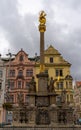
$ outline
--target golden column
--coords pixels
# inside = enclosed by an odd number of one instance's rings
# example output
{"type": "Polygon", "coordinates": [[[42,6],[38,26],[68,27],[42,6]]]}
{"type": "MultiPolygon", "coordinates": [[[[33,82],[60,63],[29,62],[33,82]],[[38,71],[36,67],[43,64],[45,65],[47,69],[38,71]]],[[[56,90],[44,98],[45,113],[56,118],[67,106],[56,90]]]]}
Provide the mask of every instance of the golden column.
{"type": "Polygon", "coordinates": [[[46,18],[45,17],[46,15],[44,11],[41,11],[39,16],[39,20],[40,24],[39,25],[40,39],[40,72],[44,72],[44,67],[45,69],[44,64],[44,32],[46,31],[46,27],[45,22],[46,24],[46,18]]]}

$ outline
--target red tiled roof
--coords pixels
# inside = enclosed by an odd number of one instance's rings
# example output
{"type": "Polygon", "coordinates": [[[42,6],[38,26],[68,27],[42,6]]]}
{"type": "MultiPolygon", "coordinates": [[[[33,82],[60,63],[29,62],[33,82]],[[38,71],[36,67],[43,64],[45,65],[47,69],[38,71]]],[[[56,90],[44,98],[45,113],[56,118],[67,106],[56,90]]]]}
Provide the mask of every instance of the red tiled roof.
{"type": "Polygon", "coordinates": [[[81,81],[76,81],[76,86],[80,86],[81,85],[81,81]]]}

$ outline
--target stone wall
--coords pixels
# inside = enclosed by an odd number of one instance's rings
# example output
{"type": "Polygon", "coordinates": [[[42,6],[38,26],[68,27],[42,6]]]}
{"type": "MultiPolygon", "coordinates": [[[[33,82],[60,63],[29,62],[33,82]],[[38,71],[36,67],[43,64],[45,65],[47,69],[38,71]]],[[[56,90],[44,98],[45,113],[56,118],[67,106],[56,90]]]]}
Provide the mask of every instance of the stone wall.
{"type": "Polygon", "coordinates": [[[72,126],[70,127],[11,127],[13,128],[8,127],[0,128],[0,130],[81,130],[81,126],[78,126],[74,127],[76,126],[72,126]]]}

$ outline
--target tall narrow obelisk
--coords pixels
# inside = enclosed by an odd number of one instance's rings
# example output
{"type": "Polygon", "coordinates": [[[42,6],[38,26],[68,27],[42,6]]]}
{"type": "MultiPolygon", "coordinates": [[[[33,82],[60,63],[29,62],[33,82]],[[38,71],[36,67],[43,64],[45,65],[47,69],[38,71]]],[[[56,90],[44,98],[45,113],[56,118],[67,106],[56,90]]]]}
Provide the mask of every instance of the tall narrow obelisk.
{"type": "Polygon", "coordinates": [[[44,72],[44,32],[46,31],[46,27],[45,22],[46,24],[46,18],[45,17],[46,15],[44,11],[41,11],[39,16],[39,20],[40,24],[39,25],[40,39],[40,72],[44,72]]]}

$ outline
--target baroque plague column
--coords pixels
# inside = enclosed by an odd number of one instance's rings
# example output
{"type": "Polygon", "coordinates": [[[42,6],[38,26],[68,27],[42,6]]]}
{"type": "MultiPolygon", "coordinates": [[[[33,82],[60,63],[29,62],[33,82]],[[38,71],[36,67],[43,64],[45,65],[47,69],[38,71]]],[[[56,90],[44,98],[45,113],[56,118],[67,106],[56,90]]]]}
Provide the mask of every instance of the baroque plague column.
{"type": "Polygon", "coordinates": [[[40,41],[40,72],[36,75],[38,79],[38,91],[36,91],[36,84],[34,76],[29,83],[29,89],[27,95],[27,99],[29,100],[28,104],[25,105],[23,101],[22,96],[21,94],[19,97],[19,107],[15,109],[13,109],[14,115],[13,121],[13,125],[19,125],[23,126],[23,125],[35,127],[35,126],[40,127],[48,125],[50,126],[54,126],[60,124],[65,124],[67,123],[72,124],[73,120],[72,119],[74,118],[71,118],[73,114],[73,110],[71,106],[70,107],[68,106],[67,105],[65,101],[66,94],[64,90],[63,92],[59,101],[60,101],[60,106],[57,105],[56,98],[58,96],[55,91],[54,84],[54,83],[53,77],[51,77],[49,86],[48,84],[48,79],[49,75],[46,73],[45,72],[44,54],[44,33],[46,30],[46,19],[45,17],[46,15],[44,11],[41,11],[39,17],[39,23],[40,41]],[[22,100],[20,100],[21,98],[22,100]]]}

